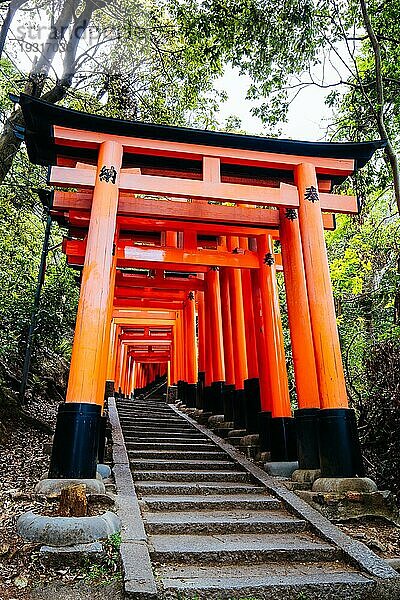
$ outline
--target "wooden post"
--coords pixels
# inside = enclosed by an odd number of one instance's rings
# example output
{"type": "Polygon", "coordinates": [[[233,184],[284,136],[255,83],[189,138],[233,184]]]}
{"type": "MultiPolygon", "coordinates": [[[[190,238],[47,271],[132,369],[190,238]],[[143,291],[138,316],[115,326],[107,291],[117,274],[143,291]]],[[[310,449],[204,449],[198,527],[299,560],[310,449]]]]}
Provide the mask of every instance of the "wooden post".
{"type": "Polygon", "coordinates": [[[324,233],[321,209],[315,167],[308,163],[302,163],[295,168],[295,179],[299,194],[299,223],[309,304],[321,409],[318,421],[320,446],[319,450],[322,477],[350,477],[364,474],[363,464],[354,411],[349,409],[335,311],[324,233]]]}
{"type": "Polygon", "coordinates": [[[220,285],[221,303],[222,323],[224,352],[225,374],[225,381],[227,385],[235,385],[235,377],[234,358],[232,334],[231,312],[229,286],[229,271],[225,268],[220,269],[220,285]]]}
{"type": "Polygon", "coordinates": [[[99,384],[101,373],[105,326],[107,321],[110,297],[113,293],[111,272],[119,190],[118,185],[123,149],[119,143],[108,141],[101,143],[97,167],[96,181],[93,193],[91,216],[88,232],[84,265],[75,331],[66,401],[103,404],[104,392],[99,384]]]}
{"type": "Polygon", "coordinates": [[[100,145],[86,246],[86,250],[71,360],[70,372],[66,397],[67,405],[60,405],[58,414],[48,477],[69,478],[91,478],[96,476],[96,466],[99,447],[100,420],[104,399],[104,389],[108,347],[106,332],[109,327],[110,307],[114,294],[112,270],[116,221],[119,193],[119,178],[122,161],[123,149],[121,144],[113,141],[105,141],[100,145]],[[71,412],[75,417],[71,427],[71,412]]]}
{"type": "Polygon", "coordinates": [[[282,259],[283,264],[287,306],[291,340],[298,404],[299,408],[319,408],[320,406],[311,322],[301,243],[297,211],[293,209],[282,209],[280,213],[280,235],[282,259]]]}
{"type": "Polygon", "coordinates": [[[268,365],[272,406],[271,435],[271,460],[276,461],[282,461],[293,460],[297,458],[297,454],[294,425],[294,421],[291,417],[291,410],[284,347],[282,325],[280,315],[279,301],[273,252],[272,239],[270,235],[257,236],[257,243],[260,267],[259,282],[263,316],[265,328],[266,354],[268,365]]]}
{"type": "MultiPolygon", "coordinates": [[[[248,269],[241,269],[244,316],[246,341],[247,366],[248,376],[249,379],[253,379],[258,378],[258,358],[256,350],[256,346],[254,320],[252,296],[252,288],[250,270],[248,269]]],[[[249,249],[248,239],[240,236],[239,241],[239,245],[241,249],[245,251],[249,249]]]]}
{"type": "MultiPolygon", "coordinates": [[[[229,288],[231,308],[232,326],[232,337],[234,341],[233,350],[234,354],[235,380],[236,390],[244,390],[244,380],[247,379],[247,358],[245,329],[241,273],[239,269],[229,268],[229,288]]],[[[227,236],[227,246],[229,251],[232,252],[239,247],[239,239],[235,236],[227,236]]]]}
{"type": "Polygon", "coordinates": [[[282,327],[280,316],[280,311],[271,236],[264,235],[257,238],[258,251],[260,264],[260,290],[264,322],[266,330],[266,341],[267,357],[270,375],[273,417],[291,417],[291,411],[285,358],[282,327]]]}
{"type": "Polygon", "coordinates": [[[186,303],[187,325],[187,342],[186,353],[188,360],[188,364],[187,379],[188,383],[193,384],[197,383],[197,359],[196,336],[195,306],[195,296],[193,291],[189,293],[186,303]]]}
{"type": "Polygon", "coordinates": [[[308,470],[313,469],[319,469],[318,419],[320,402],[309,306],[300,233],[298,216],[298,212],[293,209],[280,209],[280,234],[282,261],[283,265],[287,307],[298,405],[299,410],[295,411],[299,468],[308,470]]]}
{"type": "Polygon", "coordinates": [[[213,382],[223,382],[225,379],[222,328],[222,322],[220,298],[219,270],[212,269],[207,272],[206,277],[209,303],[210,327],[208,334],[212,342],[213,354],[212,353],[213,369],[213,382]]]}
{"type": "Polygon", "coordinates": [[[194,291],[190,291],[185,304],[186,314],[186,346],[185,351],[187,358],[187,389],[186,393],[187,397],[187,405],[194,408],[196,407],[197,399],[197,380],[198,376],[197,361],[196,330],[195,305],[195,295],[194,291]]]}
{"type": "Polygon", "coordinates": [[[321,408],[347,408],[348,403],[335,312],[324,233],[315,169],[313,165],[304,163],[297,167],[295,173],[299,194],[299,223],[304,260],[304,265],[307,287],[316,365],[321,404],[321,408]]]}

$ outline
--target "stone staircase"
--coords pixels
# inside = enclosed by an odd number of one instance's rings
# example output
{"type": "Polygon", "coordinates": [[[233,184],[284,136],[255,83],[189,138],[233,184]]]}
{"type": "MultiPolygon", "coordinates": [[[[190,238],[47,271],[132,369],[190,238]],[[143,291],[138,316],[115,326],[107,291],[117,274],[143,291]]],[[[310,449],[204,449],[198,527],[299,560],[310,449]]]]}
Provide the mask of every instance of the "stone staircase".
{"type": "Polygon", "coordinates": [[[116,403],[149,545],[151,560],[160,598],[223,600],[234,599],[252,600],[267,599],[315,600],[320,599],[357,599],[378,598],[379,580],[349,564],[342,548],[318,535],[307,520],[298,516],[261,481],[200,428],[164,402],[153,399],[143,400],[121,400],[116,403]]]}

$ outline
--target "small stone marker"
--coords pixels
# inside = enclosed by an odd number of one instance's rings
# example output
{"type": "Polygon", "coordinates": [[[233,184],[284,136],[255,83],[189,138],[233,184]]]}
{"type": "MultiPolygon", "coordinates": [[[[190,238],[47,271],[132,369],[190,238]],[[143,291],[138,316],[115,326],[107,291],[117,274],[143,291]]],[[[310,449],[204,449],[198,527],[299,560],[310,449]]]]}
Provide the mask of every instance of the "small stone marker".
{"type": "Polygon", "coordinates": [[[73,484],[62,489],[60,498],[59,515],[66,517],[81,517],[87,515],[87,509],[86,484],[73,484]]]}

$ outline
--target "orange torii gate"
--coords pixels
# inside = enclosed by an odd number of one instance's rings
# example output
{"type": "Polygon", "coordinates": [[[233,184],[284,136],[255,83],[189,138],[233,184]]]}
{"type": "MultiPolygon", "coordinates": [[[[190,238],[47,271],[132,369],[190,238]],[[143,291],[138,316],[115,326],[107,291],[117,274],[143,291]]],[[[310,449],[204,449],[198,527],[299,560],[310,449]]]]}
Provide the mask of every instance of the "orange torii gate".
{"type": "MultiPolygon", "coordinates": [[[[366,163],[381,143],[310,143],[169,127],[111,119],[72,111],[21,95],[20,101],[27,126],[26,139],[29,156],[34,163],[50,165],[49,184],[75,190],[54,192],[53,216],[69,226],[69,237],[63,245],[69,264],[83,269],[80,296],[66,401],[60,408],[53,448],[50,475],[57,477],[94,477],[97,455],[97,425],[103,408],[105,383],[116,366],[133,360],[128,340],[118,344],[120,332],[128,324],[151,326],[151,313],[159,313],[158,325],[172,325],[173,337],[169,358],[173,378],[187,404],[234,421],[235,426],[260,433],[264,446],[276,461],[293,459],[295,423],[297,431],[297,447],[300,469],[321,468],[323,476],[352,476],[362,473],[354,413],[348,406],[323,229],[334,228],[334,213],[358,213],[356,198],[332,193],[332,187],[366,163]],[[293,419],[290,401],[276,275],[283,268],[298,406],[293,419]],[[172,318],[162,319],[161,310],[171,312],[172,318]],[[279,239],[281,252],[274,246],[279,239]]],[[[132,371],[123,366],[125,383],[132,371]]]]}

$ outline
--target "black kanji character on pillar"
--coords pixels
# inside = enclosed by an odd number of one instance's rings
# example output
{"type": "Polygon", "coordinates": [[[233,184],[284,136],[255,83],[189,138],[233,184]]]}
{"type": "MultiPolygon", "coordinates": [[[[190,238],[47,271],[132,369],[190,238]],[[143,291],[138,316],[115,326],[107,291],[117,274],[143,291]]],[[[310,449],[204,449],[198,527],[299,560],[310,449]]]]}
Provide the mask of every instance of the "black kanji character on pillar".
{"type": "Polygon", "coordinates": [[[195,295],[194,295],[193,291],[190,291],[188,295],[188,299],[190,300],[194,300],[195,299],[195,295]]]}
{"type": "Polygon", "coordinates": [[[268,252],[268,253],[265,254],[264,260],[264,264],[269,265],[267,266],[271,266],[273,265],[275,261],[273,255],[273,254],[268,252]]]}
{"type": "Polygon", "coordinates": [[[107,183],[111,181],[114,185],[116,182],[117,173],[113,165],[109,169],[104,165],[101,169],[99,176],[100,181],[106,181],[107,183]]]}
{"type": "Polygon", "coordinates": [[[292,221],[296,219],[298,217],[296,209],[291,208],[287,208],[285,214],[286,218],[292,221]]]}
{"type": "Polygon", "coordinates": [[[305,199],[310,201],[314,203],[314,202],[318,202],[319,200],[318,190],[313,186],[309,186],[311,187],[307,187],[305,191],[305,199]]]}

